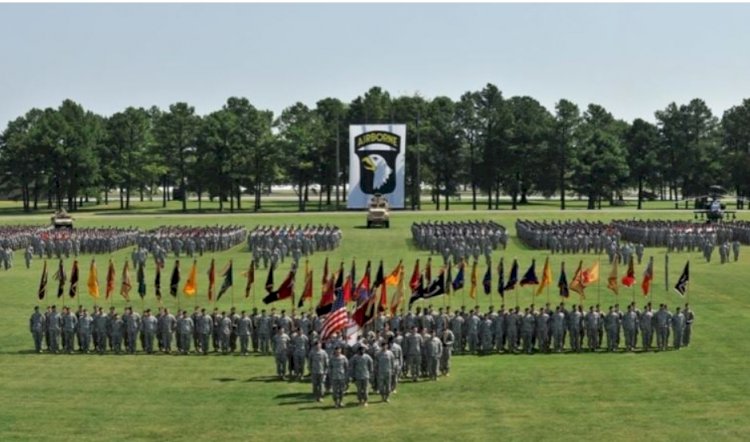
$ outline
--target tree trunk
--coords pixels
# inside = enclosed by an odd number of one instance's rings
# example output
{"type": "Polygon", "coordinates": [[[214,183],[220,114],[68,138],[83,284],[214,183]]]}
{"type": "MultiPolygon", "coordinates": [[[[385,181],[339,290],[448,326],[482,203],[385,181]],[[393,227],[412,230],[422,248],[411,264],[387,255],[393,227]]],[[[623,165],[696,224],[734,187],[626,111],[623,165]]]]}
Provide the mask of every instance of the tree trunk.
{"type": "Polygon", "coordinates": [[[642,176],[639,175],[638,180],[638,197],[637,208],[638,210],[642,210],[643,189],[643,180],[642,176]]]}
{"type": "Polygon", "coordinates": [[[162,198],[163,202],[162,207],[165,208],[167,207],[167,193],[166,176],[162,176],[162,198]]]}
{"type": "Polygon", "coordinates": [[[241,200],[242,192],[239,184],[237,182],[236,187],[237,206],[237,210],[240,211],[241,209],[241,200]]]}
{"type": "Polygon", "coordinates": [[[125,199],[126,205],[126,209],[130,210],[130,200],[131,190],[132,184],[130,179],[128,176],[128,180],[126,184],[126,201],[125,199]]]}

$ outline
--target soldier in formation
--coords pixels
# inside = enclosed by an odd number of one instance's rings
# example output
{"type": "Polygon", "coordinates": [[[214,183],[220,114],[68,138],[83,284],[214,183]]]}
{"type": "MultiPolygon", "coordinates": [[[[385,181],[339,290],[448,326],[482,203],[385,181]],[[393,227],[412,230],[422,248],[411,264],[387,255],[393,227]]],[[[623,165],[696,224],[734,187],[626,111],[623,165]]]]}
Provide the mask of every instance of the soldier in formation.
{"type": "Polygon", "coordinates": [[[338,227],[327,224],[312,225],[308,224],[304,227],[291,225],[275,226],[256,226],[247,237],[248,247],[252,254],[256,267],[262,264],[265,269],[270,264],[277,264],[280,260],[282,264],[287,257],[298,263],[302,256],[307,257],[318,251],[331,251],[339,246],[342,238],[342,232],[338,227]]]}
{"type": "Polygon", "coordinates": [[[477,220],[473,221],[445,222],[444,221],[413,223],[411,227],[413,241],[420,249],[429,250],[431,254],[441,255],[446,264],[450,258],[457,263],[472,257],[476,260],[483,255],[488,260],[494,250],[506,247],[508,237],[505,228],[493,221],[477,220]]]}

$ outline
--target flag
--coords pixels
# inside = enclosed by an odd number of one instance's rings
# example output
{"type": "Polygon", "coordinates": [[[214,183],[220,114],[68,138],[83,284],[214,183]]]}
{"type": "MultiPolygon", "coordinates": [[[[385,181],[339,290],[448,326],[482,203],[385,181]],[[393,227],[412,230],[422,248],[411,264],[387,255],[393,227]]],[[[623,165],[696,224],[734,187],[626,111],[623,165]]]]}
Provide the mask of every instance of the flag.
{"type": "Polygon", "coordinates": [[[552,278],[551,269],[549,263],[549,258],[547,257],[544,265],[542,275],[542,279],[536,292],[536,295],[540,295],[545,288],[551,286],[552,278]]]}
{"type": "Polygon", "coordinates": [[[193,265],[192,265],[187,279],[182,291],[186,296],[191,297],[195,295],[197,291],[197,260],[194,260],[193,265]]]}
{"type": "Polygon", "coordinates": [[[501,256],[498,266],[498,289],[497,289],[500,296],[504,298],[505,283],[504,278],[504,260],[501,256]]]}
{"type": "Polygon", "coordinates": [[[263,302],[266,304],[285,299],[291,297],[293,294],[295,274],[296,272],[296,266],[297,265],[293,264],[287,277],[281,284],[277,290],[273,291],[269,291],[268,295],[263,298],[263,302]]]}
{"type": "MultiPolygon", "coordinates": [[[[180,279],[179,260],[176,260],[174,268],[171,276],[170,283],[170,293],[173,297],[177,297],[178,290],[180,279]]],[[[158,288],[158,283],[157,286],[158,288]]]]}
{"type": "Polygon", "coordinates": [[[445,269],[441,269],[441,270],[438,276],[435,280],[431,282],[427,289],[425,290],[423,295],[423,299],[427,299],[439,296],[445,294],[445,269]]]}
{"type": "Polygon", "coordinates": [[[141,298],[145,297],[147,290],[145,279],[145,275],[144,266],[142,262],[138,266],[137,274],[138,292],[141,298]]]}
{"type": "Polygon", "coordinates": [[[233,263],[231,259],[222,274],[224,279],[217,295],[217,302],[221,297],[233,284],[233,263]]]}
{"type": "Polygon", "coordinates": [[[516,259],[514,259],[509,276],[508,282],[506,284],[503,290],[505,291],[514,289],[518,281],[518,267],[519,269],[518,263],[516,259]]]}
{"type": "Polygon", "coordinates": [[[381,259],[379,266],[373,286],[372,291],[374,297],[374,292],[380,287],[379,308],[382,312],[387,308],[387,296],[383,265],[383,261],[381,259]]]}
{"type": "Polygon", "coordinates": [[[539,284],[538,278],[535,273],[535,259],[532,259],[532,263],[525,273],[520,282],[520,286],[522,287],[526,285],[535,285],[539,284]]]}
{"type": "Polygon", "coordinates": [[[42,275],[41,276],[38,292],[38,299],[41,300],[46,296],[46,290],[48,277],[47,264],[46,259],[44,262],[42,275]]]}
{"type": "Polygon", "coordinates": [[[618,269],[619,255],[615,255],[613,262],[612,269],[608,278],[608,289],[612,290],[615,295],[619,295],[618,276],[618,269]]]}
{"type": "MultiPolygon", "coordinates": [[[[347,304],[353,300],[353,295],[355,275],[355,262],[353,259],[349,275],[346,278],[344,282],[343,289],[344,302],[347,304]]],[[[324,293],[326,288],[326,282],[324,282],[322,288],[324,293]]],[[[343,261],[341,267],[343,270],[343,261]]]]}
{"type": "Polygon", "coordinates": [[[683,296],[687,293],[689,280],[689,260],[686,264],[682,273],[678,280],[678,281],[674,288],[679,295],[683,296]]]}
{"type": "Polygon", "coordinates": [[[57,295],[58,299],[64,295],[64,288],[66,281],[66,275],[65,273],[62,258],[59,262],[58,270],[55,274],[54,277],[59,283],[57,295]]]}
{"type": "Polygon", "coordinates": [[[88,291],[89,295],[95,299],[98,299],[100,295],[99,290],[97,271],[94,259],[92,259],[89,272],[89,275],[87,283],[88,291]]]}
{"type": "Polygon", "coordinates": [[[162,266],[160,262],[157,260],[155,260],[156,267],[155,274],[155,278],[154,282],[155,288],[155,293],[156,299],[160,301],[162,296],[161,291],[161,270],[162,266]]]}
{"type": "MultiPolygon", "coordinates": [[[[305,275],[304,288],[301,296],[298,302],[298,308],[303,308],[304,303],[307,299],[312,300],[313,296],[313,292],[312,283],[313,274],[312,270],[308,270],[305,275]]],[[[323,270],[327,272],[327,258],[326,261],[326,268],[323,270]]]]}
{"type": "Polygon", "coordinates": [[[419,269],[419,259],[417,259],[414,266],[412,274],[410,280],[409,285],[412,292],[416,290],[418,287],[420,283],[420,277],[421,275],[419,269]]]}
{"type": "Polygon", "coordinates": [[[366,267],[365,273],[363,277],[356,287],[354,294],[354,298],[358,303],[358,305],[369,299],[370,295],[370,272],[371,264],[368,260],[366,267]]]}
{"type": "Polygon", "coordinates": [[[122,276],[122,281],[120,294],[129,302],[129,293],[132,288],[132,286],[129,269],[129,262],[126,258],[123,269],[122,276]]]}
{"type": "Polygon", "coordinates": [[[207,297],[210,303],[213,299],[213,297],[215,290],[215,260],[216,259],[212,258],[208,272],[208,280],[209,280],[207,297]]]}
{"type": "Polygon", "coordinates": [[[419,281],[419,282],[416,289],[412,290],[412,292],[409,301],[409,308],[417,300],[422,298],[424,294],[424,276],[420,274],[419,281]]]}
{"type": "Polygon", "coordinates": [[[489,262],[485,273],[483,279],[483,287],[485,295],[489,295],[491,292],[491,265],[489,262]]]}
{"type": "Polygon", "coordinates": [[[73,298],[77,296],[77,292],[79,277],[79,270],[78,261],[74,260],[71,272],[71,276],[69,294],[70,297],[73,298]]]}
{"type": "Polygon", "coordinates": [[[110,299],[110,298],[114,291],[116,272],[115,267],[111,259],[109,261],[106,279],[105,299],[110,299]]]}
{"type": "Polygon", "coordinates": [[[472,299],[476,299],[477,283],[477,267],[478,263],[475,259],[472,265],[471,283],[469,295],[472,299]]]}
{"type": "Polygon", "coordinates": [[[585,298],[585,287],[583,279],[583,273],[584,271],[582,267],[582,260],[581,260],[577,269],[572,279],[570,284],[569,289],[578,293],[581,297],[585,298]]]}
{"type": "Polygon", "coordinates": [[[650,257],[647,267],[644,272],[643,279],[641,286],[644,296],[648,296],[650,289],[650,285],[653,278],[653,257],[650,257]]]}
{"type": "Polygon", "coordinates": [[[452,263],[450,259],[448,261],[448,267],[446,281],[446,295],[450,295],[452,291],[452,284],[453,280],[452,273],[452,263]]]}
{"type": "Polygon", "coordinates": [[[453,280],[451,284],[454,291],[456,290],[463,289],[465,280],[464,273],[465,264],[463,260],[459,265],[459,268],[456,276],[453,280]]]}
{"type": "Polygon", "coordinates": [[[629,259],[627,274],[622,278],[622,284],[627,287],[632,287],[636,282],[634,267],[633,256],[631,255],[629,259]]]}
{"type": "Polygon", "coordinates": [[[402,264],[401,266],[396,291],[393,296],[391,302],[391,314],[395,315],[403,299],[404,291],[404,269],[402,264]]]}
{"type": "MultiPolygon", "coordinates": [[[[333,334],[338,332],[347,327],[348,319],[346,305],[343,294],[343,282],[335,289],[335,300],[333,304],[331,313],[323,320],[321,332],[321,340],[324,341],[330,338],[333,334]]],[[[343,281],[343,271],[340,271],[338,279],[343,281]]],[[[309,290],[312,294],[312,289],[309,290]]]]}
{"type": "Polygon", "coordinates": [[[428,283],[432,280],[431,277],[431,257],[428,257],[427,263],[425,269],[425,278],[428,283]]]}
{"type": "MultiPolygon", "coordinates": [[[[326,257],[325,260],[322,278],[321,280],[321,284],[323,287],[326,283],[328,279],[328,274],[329,270],[328,265],[328,257],[326,257]]],[[[306,261],[306,275],[307,273],[307,259],[306,261]]]]}
{"type": "Polygon", "coordinates": [[[569,288],[565,271],[565,266],[563,261],[561,264],[561,271],[560,276],[558,280],[559,295],[562,297],[567,298],[569,297],[569,288]]]}
{"type": "Polygon", "coordinates": [[[252,260],[248,271],[243,274],[246,278],[245,294],[245,298],[248,298],[250,295],[251,289],[254,282],[255,274],[255,264],[252,260]]]}
{"type": "Polygon", "coordinates": [[[590,268],[583,270],[582,276],[582,280],[585,288],[586,287],[599,280],[599,262],[597,259],[590,268]]]}
{"type": "Polygon", "coordinates": [[[266,291],[270,293],[273,289],[274,283],[274,276],[273,274],[275,265],[272,263],[269,269],[265,286],[266,291]]]}
{"type": "Polygon", "coordinates": [[[397,265],[392,271],[385,279],[385,284],[390,286],[394,286],[398,284],[399,278],[399,276],[401,272],[402,264],[402,260],[399,260],[398,264],[397,265]]]}
{"type": "Polygon", "coordinates": [[[318,305],[316,308],[316,314],[319,318],[328,314],[332,311],[333,304],[335,300],[334,282],[337,275],[333,274],[329,278],[325,285],[323,293],[318,305]]]}

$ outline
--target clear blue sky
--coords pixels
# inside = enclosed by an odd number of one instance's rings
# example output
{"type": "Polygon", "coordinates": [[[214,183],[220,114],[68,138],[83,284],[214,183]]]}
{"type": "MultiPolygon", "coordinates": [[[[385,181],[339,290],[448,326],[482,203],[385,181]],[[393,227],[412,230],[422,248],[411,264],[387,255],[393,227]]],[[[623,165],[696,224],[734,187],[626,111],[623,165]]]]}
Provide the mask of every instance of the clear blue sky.
{"type": "Polygon", "coordinates": [[[319,99],[330,96],[349,101],[377,84],[395,95],[419,93],[427,97],[446,95],[456,100],[464,91],[481,89],[488,81],[497,84],[506,96],[529,94],[551,110],[558,99],[567,98],[584,107],[591,102],[603,105],[619,118],[653,120],[653,112],[673,101],[681,104],[696,96],[705,99],[716,115],[750,97],[750,5],[648,5],[481,4],[477,5],[382,4],[274,5],[245,4],[225,5],[0,5],[0,126],[33,107],[58,106],[64,98],[74,99],[93,111],[107,115],[131,105],[166,107],[175,101],[188,101],[201,115],[220,108],[229,95],[245,96],[258,107],[277,113],[298,100],[312,106],[319,99]]]}

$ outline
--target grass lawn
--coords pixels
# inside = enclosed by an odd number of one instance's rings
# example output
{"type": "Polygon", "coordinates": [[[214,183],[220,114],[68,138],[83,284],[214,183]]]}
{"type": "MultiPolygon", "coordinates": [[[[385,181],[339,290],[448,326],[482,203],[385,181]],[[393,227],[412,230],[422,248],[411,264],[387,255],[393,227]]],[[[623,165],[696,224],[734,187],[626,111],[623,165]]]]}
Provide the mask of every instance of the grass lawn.
{"type": "MultiPolygon", "coordinates": [[[[273,381],[274,363],[270,357],[196,356],[35,355],[28,327],[42,265],[38,258],[25,270],[22,252],[16,252],[14,269],[0,273],[0,295],[3,299],[0,348],[0,440],[338,440],[355,438],[359,440],[591,440],[746,440],[750,434],[750,344],[747,278],[750,250],[744,247],[736,264],[707,263],[696,253],[670,254],[670,286],[674,284],[687,258],[691,260],[690,302],[697,316],[690,348],[662,353],[634,354],[599,354],[460,356],[454,358],[452,375],[437,382],[404,383],[387,406],[374,397],[369,408],[348,407],[335,411],[329,398],[321,405],[311,401],[310,384],[273,381]]],[[[78,226],[138,226],[144,228],[166,224],[241,224],[251,228],[257,224],[330,223],[342,227],[344,236],[341,248],[327,254],[332,263],[356,261],[360,276],[368,259],[384,261],[387,273],[403,257],[408,276],[417,257],[424,263],[429,253],[413,248],[409,226],[416,220],[495,219],[515,234],[514,223],[517,216],[537,219],[692,218],[692,211],[671,211],[662,202],[658,210],[638,212],[629,207],[596,212],[555,210],[557,201],[535,203],[517,213],[508,210],[471,212],[465,202],[456,212],[397,212],[392,216],[391,229],[365,230],[365,213],[261,213],[177,215],[160,207],[146,207],[123,214],[111,209],[74,214],[78,226]]],[[[248,266],[251,256],[244,245],[214,256],[220,270],[230,258],[236,263],[234,297],[227,295],[217,303],[219,308],[261,306],[262,287],[252,299],[243,299],[239,271],[248,266]]],[[[664,249],[646,249],[646,256],[655,256],[654,303],[668,302],[672,309],[686,301],[664,286],[664,249]]],[[[513,235],[507,250],[495,252],[493,261],[519,259],[522,272],[536,257],[538,276],[546,253],[525,249],[513,235]]],[[[49,215],[16,215],[15,204],[3,203],[0,208],[0,224],[49,223],[49,215]]],[[[588,266],[596,256],[551,256],[554,282],[564,258],[569,280],[581,257],[588,266]]],[[[209,254],[199,259],[199,304],[205,305],[209,254]]],[[[600,300],[605,309],[616,300],[608,290],[589,287],[586,305],[600,300]]],[[[473,304],[465,292],[433,300],[433,306],[473,304]]],[[[324,254],[312,257],[317,303],[324,254]]],[[[90,256],[82,256],[82,305],[94,304],[84,291],[90,256]]],[[[149,291],[144,306],[158,307],[153,294],[153,263],[146,270],[149,291]]],[[[477,295],[481,308],[501,303],[499,296],[477,295]]],[[[111,256],[119,270],[131,251],[125,248],[111,256]]],[[[530,288],[517,292],[522,307],[533,300],[530,288]]],[[[107,256],[98,256],[100,282],[103,286],[107,256]]],[[[288,259],[275,276],[278,284],[290,266],[288,259]]],[[[117,294],[112,302],[120,312],[127,303],[117,294]]],[[[628,303],[633,293],[622,290],[619,303],[628,303]]],[[[191,309],[197,300],[181,298],[181,306],[191,309]]],[[[601,273],[605,280],[610,268],[604,255],[601,273]]],[[[178,303],[167,295],[164,304],[174,310],[178,303]]],[[[48,296],[55,295],[57,282],[50,280],[48,296]]],[[[515,305],[515,294],[510,294],[505,304],[515,305]]],[[[635,298],[641,306],[646,300],[637,292],[635,298]]],[[[163,276],[163,291],[167,292],[168,276],[163,276]]],[[[635,268],[639,283],[644,267],[635,268]]],[[[167,262],[166,275],[172,269],[172,257],[167,262]]],[[[750,220],[748,211],[737,216],[750,220]]],[[[344,402],[357,402],[352,394],[344,402]]],[[[262,285],[266,272],[258,273],[262,285]]],[[[550,302],[559,302],[553,291],[550,302]]],[[[547,301],[544,294],[534,302],[547,301]]],[[[480,263],[479,280],[485,270],[480,263]]],[[[441,257],[435,257],[434,271],[441,257]]]]}

